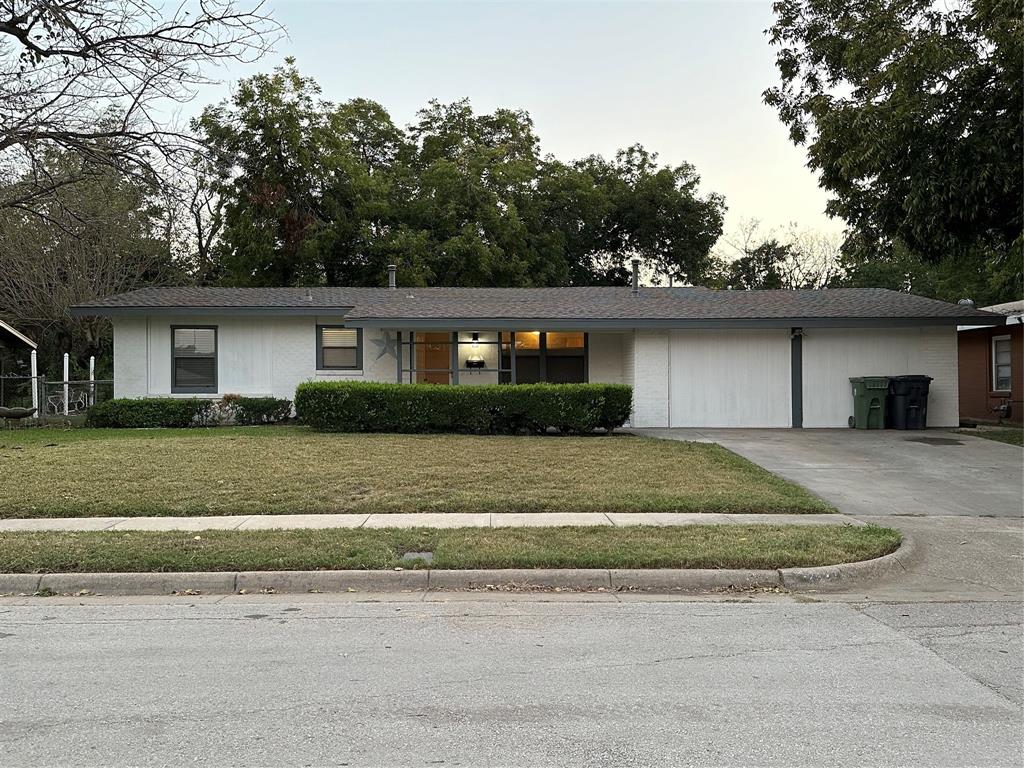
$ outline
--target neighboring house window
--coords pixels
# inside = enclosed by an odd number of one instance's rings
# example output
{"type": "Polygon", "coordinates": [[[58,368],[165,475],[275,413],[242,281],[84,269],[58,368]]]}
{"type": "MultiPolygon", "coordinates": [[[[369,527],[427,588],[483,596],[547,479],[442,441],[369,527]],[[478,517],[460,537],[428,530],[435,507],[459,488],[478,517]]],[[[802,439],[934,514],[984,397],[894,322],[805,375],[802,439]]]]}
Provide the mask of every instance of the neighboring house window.
{"type": "Polygon", "coordinates": [[[188,327],[172,326],[172,393],[217,393],[217,328],[212,326],[188,327]]]}
{"type": "Polygon", "coordinates": [[[992,338],[992,357],[993,373],[992,378],[994,391],[1011,391],[1011,343],[1010,336],[998,336],[992,338]]]}
{"type": "Polygon", "coordinates": [[[359,370],[362,366],[362,330],[335,326],[317,326],[317,370],[359,370]]]}

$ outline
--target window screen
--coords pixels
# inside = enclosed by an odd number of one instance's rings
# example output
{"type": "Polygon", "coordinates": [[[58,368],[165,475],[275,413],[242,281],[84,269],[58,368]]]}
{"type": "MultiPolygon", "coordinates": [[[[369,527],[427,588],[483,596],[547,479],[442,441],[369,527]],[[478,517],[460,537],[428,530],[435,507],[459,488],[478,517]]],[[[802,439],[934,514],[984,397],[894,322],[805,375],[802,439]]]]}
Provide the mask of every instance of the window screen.
{"type": "Polygon", "coordinates": [[[172,392],[193,393],[215,393],[217,389],[217,332],[215,327],[172,327],[172,392]]]}
{"type": "Polygon", "coordinates": [[[993,389],[997,391],[1011,391],[1011,342],[1009,337],[995,337],[992,343],[993,365],[993,389]]]}
{"type": "Polygon", "coordinates": [[[317,369],[361,369],[362,335],[361,329],[356,329],[333,326],[318,326],[317,369]]]}

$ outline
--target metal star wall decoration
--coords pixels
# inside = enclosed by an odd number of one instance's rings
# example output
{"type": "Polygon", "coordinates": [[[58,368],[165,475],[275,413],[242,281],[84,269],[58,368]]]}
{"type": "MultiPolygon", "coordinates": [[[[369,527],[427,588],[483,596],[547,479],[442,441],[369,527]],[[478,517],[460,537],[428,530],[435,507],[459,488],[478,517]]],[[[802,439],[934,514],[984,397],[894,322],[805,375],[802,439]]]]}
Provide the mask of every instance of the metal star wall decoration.
{"type": "Polygon", "coordinates": [[[398,358],[397,341],[390,331],[383,331],[380,339],[371,339],[372,343],[378,346],[379,351],[375,359],[378,360],[387,355],[398,358]]]}

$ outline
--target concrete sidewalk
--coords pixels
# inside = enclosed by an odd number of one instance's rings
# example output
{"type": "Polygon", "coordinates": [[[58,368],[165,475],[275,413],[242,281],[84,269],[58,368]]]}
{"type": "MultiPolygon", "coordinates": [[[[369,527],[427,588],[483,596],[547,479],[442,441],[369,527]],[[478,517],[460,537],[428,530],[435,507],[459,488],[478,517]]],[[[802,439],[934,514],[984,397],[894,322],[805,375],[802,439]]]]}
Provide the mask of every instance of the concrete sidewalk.
{"type": "Polygon", "coordinates": [[[690,513],[488,513],[473,514],[453,513],[419,513],[410,514],[239,515],[235,516],[155,517],[33,518],[0,520],[0,532],[31,531],[177,531],[361,528],[443,528],[482,527],[630,526],[634,525],[667,526],[703,524],[730,525],[758,524],[837,525],[866,525],[861,520],[840,514],[736,514],[690,513]]]}

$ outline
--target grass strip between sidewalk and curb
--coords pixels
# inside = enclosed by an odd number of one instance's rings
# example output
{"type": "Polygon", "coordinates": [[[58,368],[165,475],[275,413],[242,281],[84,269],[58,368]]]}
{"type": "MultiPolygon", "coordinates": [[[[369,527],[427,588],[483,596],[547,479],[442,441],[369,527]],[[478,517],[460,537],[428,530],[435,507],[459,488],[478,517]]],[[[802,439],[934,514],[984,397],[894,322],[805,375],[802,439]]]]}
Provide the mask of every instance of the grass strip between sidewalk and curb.
{"type": "Polygon", "coordinates": [[[758,525],[744,526],[691,525],[672,527],[609,527],[410,529],[351,529],[173,532],[21,532],[0,534],[0,573],[94,573],[305,570],[435,569],[590,568],[769,569],[819,566],[855,562],[884,556],[899,547],[901,536],[895,530],[873,526],[842,526],[758,525]],[[432,553],[431,560],[402,558],[408,553],[432,553]]]}
{"type": "Polygon", "coordinates": [[[836,510],[808,491],[715,444],[682,442],[625,435],[578,437],[358,434],[318,434],[300,426],[187,429],[24,429],[0,435],[0,518],[190,516],[272,514],[472,512],[479,513],[596,512],[822,513],[836,510]]]}

